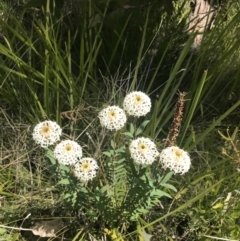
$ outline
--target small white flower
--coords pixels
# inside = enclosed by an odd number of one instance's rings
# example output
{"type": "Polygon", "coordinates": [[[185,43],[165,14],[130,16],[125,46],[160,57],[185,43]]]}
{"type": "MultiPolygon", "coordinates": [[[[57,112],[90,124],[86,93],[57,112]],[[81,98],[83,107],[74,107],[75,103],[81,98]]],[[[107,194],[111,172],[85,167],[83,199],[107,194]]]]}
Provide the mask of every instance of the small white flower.
{"type": "Polygon", "coordinates": [[[140,164],[152,164],[155,160],[159,153],[158,152],[155,144],[150,139],[142,137],[141,137],[132,141],[129,147],[131,156],[135,163],[140,164]]]}
{"type": "Polygon", "coordinates": [[[76,163],[82,156],[82,149],[80,145],[77,142],[69,140],[64,140],[57,145],[54,150],[54,156],[58,161],[60,163],[64,165],[72,165],[76,163]]]}
{"type": "Polygon", "coordinates": [[[96,161],[92,158],[82,158],[79,162],[74,165],[74,173],[76,177],[83,181],[87,181],[92,180],[96,175],[98,167],[99,168],[96,161]]]}
{"type": "Polygon", "coordinates": [[[139,91],[135,91],[128,94],[124,99],[123,104],[123,108],[126,112],[128,115],[137,117],[144,116],[148,113],[150,112],[151,106],[151,101],[149,97],[144,93],[139,91]]]}
{"type": "Polygon", "coordinates": [[[168,147],[162,150],[160,154],[160,162],[162,165],[164,169],[168,168],[176,173],[180,173],[183,174],[187,172],[189,170],[191,162],[189,155],[186,151],[183,150],[176,146],[170,146],[172,147],[168,147]]]}
{"type": "Polygon", "coordinates": [[[61,137],[62,130],[59,125],[55,122],[51,121],[45,121],[36,125],[34,128],[32,136],[33,136],[33,140],[38,144],[42,146],[40,147],[46,148],[50,145],[51,145],[60,140],[60,135],[61,137]]]}
{"type": "Polygon", "coordinates": [[[125,124],[127,119],[126,120],[126,116],[123,110],[117,106],[110,106],[101,110],[98,116],[100,120],[101,125],[104,127],[105,127],[110,130],[118,130],[122,128],[125,124]]]}

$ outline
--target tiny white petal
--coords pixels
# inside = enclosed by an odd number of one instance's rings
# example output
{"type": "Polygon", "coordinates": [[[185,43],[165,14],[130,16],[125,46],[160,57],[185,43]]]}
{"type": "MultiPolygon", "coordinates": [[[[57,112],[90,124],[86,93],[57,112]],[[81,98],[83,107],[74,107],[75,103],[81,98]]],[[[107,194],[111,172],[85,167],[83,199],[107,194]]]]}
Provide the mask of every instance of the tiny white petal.
{"type": "Polygon", "coordinates": [[[156,158],[159,154],[157,150],[156,145],[150,139],[142,137],[141,137],[132,141],[129,147],[131,156],[135,163],[140,164],[151,164],[154,162],[156,158]]]}
{"type": "Polygon", "coordinates": [[[176,146],[170,146],[172,147],[168,147],[162,150],[160,154],[160,162],[162,165],[164,169],[168,168],[176,173],[180,173],[183,174],[187,172],[190,169],[191,161],[188,153],[185,151],[176,146]]]}
{"type": "Polygon", "coordinates": [[[55,122],[51,121],[45,121],[40,123],[35,126],[32,134],[33,138],[33,140],[38,144],[42,146],[40,147],[46,148],[51,145],[52,145],[58,141],[60,140],[60,135],[61,137],[62,130],[59,125],[55,122]]]}
{"type": "Polygon", "coordinates": [[[125,114],[123,110],[117,106],[110,106],[101,110],[98,116],[100,120],[101,125],[106,128],[110,130],[118,130],[122,128],[125,124],[127,119],[125,114]]]}
{"type": "Polygon", "coordinates": [[[80,180],[85,182],[91,180],[96,176],[98,167],[96,160],[95,160],[92,158],[82,158],[79,162],[74,165],[74,173],[76,177],[80,179],[80,180]]]}
{"type": "Polygon", "coordinates": [[[69,140],[66,140],[61,142],[55,147],[54,152],[54,156],[58,161],[60,163],[64,165],[72,165],[79,161],[79,160],[82,156],[82,149],[80,145],[77,142],[69,140]]]}
{"type": "Polygon", "coordinates": [[[123,108],[126,112],[128,115],[137,117],[144,116],[151,111],[151,101],[149,97],[144,93],[140,91],[136,91],[128,94],[124,99],[123,104],[123,108]]]}

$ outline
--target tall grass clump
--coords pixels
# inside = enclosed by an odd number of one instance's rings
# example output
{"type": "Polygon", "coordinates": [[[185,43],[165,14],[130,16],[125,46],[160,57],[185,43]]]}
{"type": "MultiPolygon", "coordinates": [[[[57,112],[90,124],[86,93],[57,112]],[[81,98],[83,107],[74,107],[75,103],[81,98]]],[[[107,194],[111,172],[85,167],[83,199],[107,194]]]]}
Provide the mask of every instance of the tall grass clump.
{"type": "Polygon", "coordinates": [[[10,240],[37,240],[39,236],[55,240],[67,238],[71,240],[175,240],[202,240],[221,239],[236,240],[239,236],[238,188],[239,148],[238,142],[239,108],[239,48],[238,33],[240,15],[237,2],[227,3],[218,8],[213,29],[204,31],[202,42],[198,50],[193,53],[192,45],[197,32],[186,33],[190,1],[165,4],[159,2],[133,1],[131,6],[120,1],[73,1],[63,4],[48,0],[42,5],[29,0],[21,12],[12,15],[10,10],[6,19],[0,19],[1,29],[0,55],[1,139],[1,186],[0,191],[2,208],[0,213],[2,222],[0,231],[10,240]],[[77,17],[72,6],[81,10],[77,17]]]}

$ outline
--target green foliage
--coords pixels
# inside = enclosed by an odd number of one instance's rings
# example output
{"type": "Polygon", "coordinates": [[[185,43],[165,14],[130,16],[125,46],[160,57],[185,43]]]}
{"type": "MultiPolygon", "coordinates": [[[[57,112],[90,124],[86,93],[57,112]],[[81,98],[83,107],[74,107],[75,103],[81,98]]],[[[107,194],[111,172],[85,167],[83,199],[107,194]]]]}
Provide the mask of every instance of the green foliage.
{"type": "Polygon", "coordinates": [[[0,213],[2,222],[11,222],[18,219],[26,212],[30,211],[37,216],[44,216],[53,214],[71,217],[71,221],[80,216],[83,221],[72,227],[74,239],[86,240],[88,231],[100,241],[104,225],[120,238],[128,240],[141,240],[142,235],[149,237],[143,229],[162,240],[171,240],[173,235],[190,240],[207,240],[220,238],[239,239],[239,220],[239,180],[238,176],[239,146],[238,140],[239,128],[239,44],[239,4],[237,0],[225,2],[218,8],[213,28],[203,33],[202,43],[197,51],[193,51],[192,44],[197,33],[186,33],[190,7],[189,1],[132,1],[130,6],[128,1],[70,1],[62,5],[63,1],[47,1],[35,1],[28,1],[26,8],[12,9],[16,6],[2,1],[0,5],[2,16],[0,20],[1,39],[0,44],[0,56],[1,140],[1,178],[0,191],[2,208],[0,213]],[[52,151],[48,149],[45,157],[35,151],[31,142],[16,131],[16,121],[35,123],[45,118],[54,119],[65,128],[67,137],[80,139],[85,147],[85,154],[91,155],[93,148],[105,172],[100,172],[97,180],[85,185],[79,182],[72,174],[71,168],[59,165],[53,157],[52,151]],[[191,172],[182,177],[168,173],[160,172],[157,164],[150,167],[136,167],[129,156],[128,143],[137,136],[150,136],[157,144],[159,150],[165,147],[165,142],[174,113],[173,112],[178,90],[187,92],[182,124],[176,144],[190,152],[192,160],[191,172]],[[103,131],[100,133],[95,114],[102,106],[121,103],[122,95],[132,90],[143,90],[151,96],[153,107],[149,120],[129,123],[126,129],[112,137],[103,131]],[[137,220],[136,232],[130,230],[121,231],[125,235],[120,235],[120,228],[134,225],[137,220]],[[159,235],[152,231],[156,224],[160,225],[162,231],[159,235]],[[90,132],[93,142],[84,135],[86,131],[90,132]],[[179,227],[183,229],[182,234],[178,232],[179,227]],[[23,150],[28,150],[27,155],[23,154],[23,150]],[[5,123],[10,128],[6,132],[5,123]],[[93,223],[84,229],[87,223],[93,223]]]}
{"type": "MultiPolygon", "coordinates": [[[[60,179],[57,184],[61,191],[63,198],[73,207],[82,210],[87,218],[100,217],[107,227],[115,228],[131,221],[137,221],[140,216],[146,214],[159,203],[160,198],[165,197],[171,198],[171,194],[168,194],[168,190],[177,191],[173,185],[168,183],[173,173],[171,172],[162,177],[158,170],[158,164],[151,168],[144,165],[140,167],[134,163],[130,156],[126,146],[117,146],[122,142],[120,133],[114,135],[114,139],[110,141],[110,149],[101,153],[105,156],[101,156],[97,158],[101,160],[101,167],[99,180],[88,183],[84,183],[76,180],[76,177],[71,173],[69,168],[61,164],[57,164],[50,149],[47,150],[47,155],[55,169],[52,171],[56,172],[60,179]]],[[[142,134],[149,120],[145,120],[136,129],[131,123],[129,132],[122,133],[129,138],[129,144],[133,137],[142,134]]]]}
{"type": "MultiPolygon", "coordinates": [[[[88,45],[92,40],[86,40],[85,29],[81,29],[81,33],[77,30],[71,32],[64,27],[64,21],[59,21],[53,24],[48,4],[44,13],[44,21],[34,17],[31,29],[26,29],[19,20],[11,16],[10,23],[1,20],[1,25],[5,33],[4,42],[1,43],[0,50],[2,54],[1,62],[2,70],[2,76],[6,76],[3,81],[4,89],[0,96],[5,99],[7,105],[14,103],[16,107],[31,103],[26,113],[27,118],[32,121],[44,118],[55,118],[59,123],[61,120],[61,113],[64,109],[73,111],[81,101],[83,95],[88,96],[87,91],[85,89],[87,81],[96,79],[93,66],[97,56],[101,42],[96,35],[93,42],[93,46],[88,45]],[[80,49],[80,58],[72,57],[75,48],[80,49]],[[81,40],[81,45],[77,46],[77,34],[81,40]],[[23,92],[29,93],[24,97],[20,94],[23,92]],[[86,47],[85,41],[89,42],[86,47]],[[16,28],[11,28],[12,24],[16,28]],[[21,48],[17,49],[20,44],[21,48]],[[7,66],[5,59],[7,59],[7,66]],[[79,66],[81,70],[79,73],[79,66]],[[79,90],[75,87],[78,86],[79,90]]],[[[88,87],[94,89],[95,81],[91,81],[88,87]]]]}

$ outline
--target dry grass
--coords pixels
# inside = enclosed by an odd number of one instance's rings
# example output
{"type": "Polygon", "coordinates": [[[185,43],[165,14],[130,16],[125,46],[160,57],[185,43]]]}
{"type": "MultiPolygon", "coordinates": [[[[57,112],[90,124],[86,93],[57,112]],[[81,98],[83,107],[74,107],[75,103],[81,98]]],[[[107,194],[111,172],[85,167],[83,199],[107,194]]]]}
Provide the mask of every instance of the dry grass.
{"type": "Polygon", "coordinates": [[[31,134],[32,126],[13,121],[6,113],[4,109],[0,109],[1,132],[0,133],[0,161],[1,165],[0,176],[0,219],[4,225],[10,224],[17,227],[24,220],[27,215],[31,213],[29,220],[22,225],[26,228],[37,220],[42,220],[50,218],[54,218],[57,207],[60,202],[58,193],[53,186],[55,182],[55,177],[49,170],[48,160],[44,157],[44,153],[37,147],[32,142],[31,134]]]}

